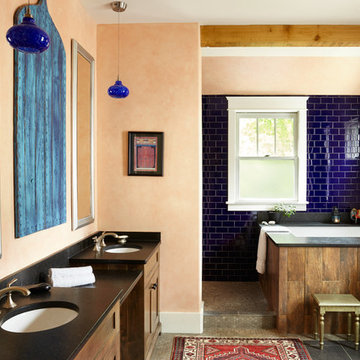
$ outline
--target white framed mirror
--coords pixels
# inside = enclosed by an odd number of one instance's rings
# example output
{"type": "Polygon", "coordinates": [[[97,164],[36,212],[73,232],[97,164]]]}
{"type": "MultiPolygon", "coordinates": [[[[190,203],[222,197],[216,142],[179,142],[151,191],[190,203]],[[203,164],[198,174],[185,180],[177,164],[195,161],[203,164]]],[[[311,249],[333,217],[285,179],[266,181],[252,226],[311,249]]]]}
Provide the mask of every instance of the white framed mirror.
{"type": "Polygon", "coordinates": [[[94,119],[94,79],[95,63],[94,59],[76,40],[72,39],[72,228],[75,230],[94,221],[94,135],[93,131],[94,119]]]}

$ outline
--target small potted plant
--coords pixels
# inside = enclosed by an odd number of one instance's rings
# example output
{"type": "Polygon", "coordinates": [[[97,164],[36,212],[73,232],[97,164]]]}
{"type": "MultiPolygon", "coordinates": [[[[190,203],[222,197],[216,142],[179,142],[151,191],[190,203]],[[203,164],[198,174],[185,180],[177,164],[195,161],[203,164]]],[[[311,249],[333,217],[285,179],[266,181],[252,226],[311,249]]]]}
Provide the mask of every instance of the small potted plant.
{"type": "Polygon", "coordinates": [[[269,221],[274,221],[278,224],[280,222],[283,215],[287,217],[290,217],[296,213],[296,209],[294,205],[288,204],[279,203],[274,206],[273,210],[268,212],[269,221]]]}

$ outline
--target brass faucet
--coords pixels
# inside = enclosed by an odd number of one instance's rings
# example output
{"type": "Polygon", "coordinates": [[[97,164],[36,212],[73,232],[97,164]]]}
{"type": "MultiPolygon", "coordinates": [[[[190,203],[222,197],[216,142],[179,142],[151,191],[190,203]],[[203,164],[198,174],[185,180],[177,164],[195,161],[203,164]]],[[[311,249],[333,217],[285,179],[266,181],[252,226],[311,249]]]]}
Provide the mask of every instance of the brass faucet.
{"type": "Polygon", "coordinates": [[[117,234],[112,232],[108,232],[104,231],[101,235],[97,237],[93,237],[93,239],[95,243],[93,250],[99,252],[101,249],[101,247],[105,247],[106,245],[104,239],[107,236],[112,236],[117,239],[121,237],[117,234]]]}
{"type": "Polygon", "coordinates": [[[3,308],[10,309],[16,307],[17,305],[12,299],[12,292],[19,292],[23,295],[25,296],[29,296],[31,292],[26,288],[21,286],[10,286],[17,281],[17,279],[13,279],[8,285],[7,287],[0,290],[0,299],[5,295],[7,295],[7,298],[3,306],[3,308]]]}

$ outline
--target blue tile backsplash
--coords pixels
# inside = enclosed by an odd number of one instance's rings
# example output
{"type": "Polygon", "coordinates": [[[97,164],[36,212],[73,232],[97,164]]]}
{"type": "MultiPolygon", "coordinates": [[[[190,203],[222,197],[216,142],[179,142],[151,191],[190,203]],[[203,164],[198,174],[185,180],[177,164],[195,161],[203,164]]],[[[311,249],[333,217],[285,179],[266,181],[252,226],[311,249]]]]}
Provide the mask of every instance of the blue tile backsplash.
{"type": "MultiPolygon", "coordinates": [[[[256,281],[258,276],[255,270],[258,230],[256,212],[235,212],[227,210],[227,144],[228,120],[226,95],[203,95],[203,114],[203,281],[256,281]]],[[[333,206],[337,206],[341,212],[349,212],[352,207],[360,207],[359,125],[360,107],[360,96],[310,96],[308,103],[308,155],[307,168],[308,172],[307,187],[308,212],[330,212],[333,206]]]]}
{"type": "Polygon", "coordinates": [[[338,206],[340,211],[349,212],[352,207],[358,207],[360,200],[360,177],[359,154],[359,130],[360,96],[311,96],[308,101],[308,119],[307,123],[308,151],[307,168],[308,172],[307,185],[307,196],[309,203],[307,207],[309,212],[330,212],[333,206],[338,206]]]}

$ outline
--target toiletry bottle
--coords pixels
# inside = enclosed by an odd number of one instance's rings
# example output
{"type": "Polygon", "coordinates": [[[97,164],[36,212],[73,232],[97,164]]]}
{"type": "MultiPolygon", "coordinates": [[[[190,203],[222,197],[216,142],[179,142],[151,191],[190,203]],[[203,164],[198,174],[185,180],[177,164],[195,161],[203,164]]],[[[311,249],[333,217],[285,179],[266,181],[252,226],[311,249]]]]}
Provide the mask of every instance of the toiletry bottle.
{"type": "Polygon", "coordinates": [[[357,209],[355,208],[353,208],[350,213],[350,219],[356,223],[357,223],[357,216],[356,218],[357,214],[357,209]]]}
{"type": "Polygon", "coordinates": [[[337,207],[333,207],[332,214],[332,223],[340,223],[340,215],[339,211],[337,207]]]}

